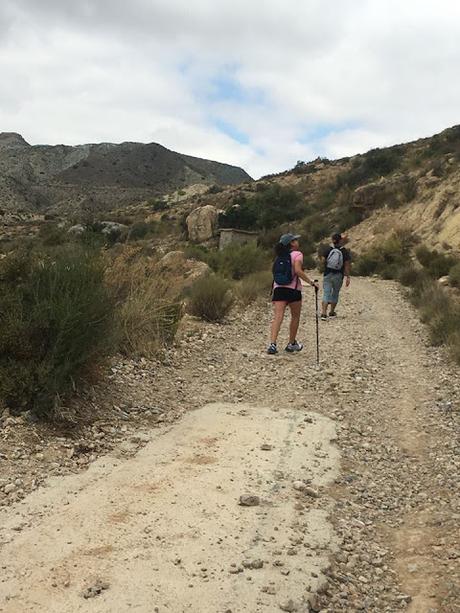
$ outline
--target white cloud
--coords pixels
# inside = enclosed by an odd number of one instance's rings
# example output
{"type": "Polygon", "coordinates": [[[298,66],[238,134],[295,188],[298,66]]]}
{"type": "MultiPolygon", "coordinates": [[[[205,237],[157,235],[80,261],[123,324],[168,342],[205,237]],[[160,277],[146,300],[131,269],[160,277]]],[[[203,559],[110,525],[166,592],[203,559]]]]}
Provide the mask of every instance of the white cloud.
{"type": "Polygon", "coordinates": [[[299,159],[309,159],[318,155],[340,156],[427,135],[459,122],[460,86],[457,73],[460,62],[460,5],[454,0],[384,0],[335,0],[326,4],[318,0],[233,0],[184,2],[180,0],[50,0],[3,0],[0,9],[0,80],[5,85],[0,92],[0,130],[20,131],[30,142],[156,141],[182,152],[242,165],[254,176],[290,167],[299,159]],[[233,127],[236,138],[222,128],[223,123],[233,127]],[[218,87],[215,79],[225,77],[218,87]]]}

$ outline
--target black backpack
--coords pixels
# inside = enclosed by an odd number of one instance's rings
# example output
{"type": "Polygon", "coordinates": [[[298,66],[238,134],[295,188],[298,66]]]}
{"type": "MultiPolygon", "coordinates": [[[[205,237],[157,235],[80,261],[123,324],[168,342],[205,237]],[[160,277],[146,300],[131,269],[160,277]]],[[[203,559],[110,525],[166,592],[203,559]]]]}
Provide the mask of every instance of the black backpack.
{"type": "Polygon", "coordinates": [[[292,264],[290,253],[276,257],[274,262],[272,272],[273,270],[273,274],[274,282],[280,285],[289,285],[293,281],[292,264]]]}

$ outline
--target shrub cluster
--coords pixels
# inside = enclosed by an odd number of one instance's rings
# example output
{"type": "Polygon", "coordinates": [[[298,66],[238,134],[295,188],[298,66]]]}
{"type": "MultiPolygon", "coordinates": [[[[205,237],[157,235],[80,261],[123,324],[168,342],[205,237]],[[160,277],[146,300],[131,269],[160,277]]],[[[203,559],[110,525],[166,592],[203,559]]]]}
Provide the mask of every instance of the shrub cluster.
{"type": "Polygon", "coordinates": [[[219,322],[227,315],[234,301],[231,282],[223,277],[215,274],[200,279],[192,286],[189,296],[188,309],[191,314],[210,322],[219,322]]]}
{"type": "Polygon", "coordinates": [[[40,416],[52,416],[58,408],[59,400],[70,392],[80,377],[99,359],[114,348],[114,304],[103,282],[104,266],[99,256],[95,252],[73,245],[57,250],[53,254],[29,252],[13,253],[2,261],[0,271],[0,324],[2,331],[0,338],[0,389],[1,401],[15,411],[30,409],[40,416]]]}
{"type": "Polygon", "coordinates": [[[271,185],[266,189],[259,191],[249,198],[243,195],[239,197],[233,206],[220,215],[219,221],[220,227],[232,227],[242,229],[264,229],[271,228],[285,222],[300,218],[302,211],[301,195],[293,189],[280,186],[280,184],[271,185]]]}
{"type": "Polygon", "coordinates": [[[357,187],[358,185],[366,183],[380,176],[385,176],[393,172],[400,167],[402,156],[402,150],[396,147],[385,149],[374,149],[363,155],[355,158],[353,162],[350,170],[340,173],[337,179],[337,187],[347,186],[351,188],[357,187]]]}
{"type": "Polygon", "coordinates": [[[357,258],[354,267],[354,274],[365,276],[377,274],[386,279],[399,279],[403,271],[406,275],[406,283],[410,273],[408,270],[412,268],[412,263],[411,252],[416,239],[409,233],[395,233],[380,244],[373,247],[368,251],[357,258]]]}
{"type": "Polygon", "coordinates": [[[239,280],[249,274],[265,270],[269,267],[270,261],[270,256],[266,251],[260,248],[254,243],[249,243],[244,245],[239,245],[230,246],[222,250],[211,250],[204,247],[191,245],[185,249],[186,257],[200,260],[206,262],[213,271],[224,277],[235,280],[239,280]]]}
{"type": "Polygon", "coordinates": [[[456,362],[460,364],[460,302],[441,289],[438,284],[432,280],[426,280],[422,283],[419,283],[412,289],[411,298],[414,304],[419,308],[422,321],[429,326],[431,342],[436,346],[443,345],[447,346],[456,362]]]}
{"type": "Polygon", "coordinates": [[[131,355],[151,355],[174,337],[182,312],[182,305],[166,297],[162,284],[148,260],[140,257],[141,248],[128,247],[118,258],[110,261],[111,254],[73,242],[66,245],[44,250],[37,242],[30,250],[14,251],[0,261],[0,405],[7,406],[15,412],[31,409],[39,417],[53,418],[64,417],[64,403],[79,382],[95,371],[95,367],[109,355],[119,350],[131,355]]]}
{"type": "Polygon", "coordinates": [[[236,291],[240,304],[247,305],[253,302],[262,296],[269,297],[271,291],[273,278],[271,271],[265,271],[261,272],[253,273],[243,278],[237,285],[236,291]]]}
{"type": "Polygon", "coordinates": [[[449,271],[449,281],[451,286],[460,289],[460,262],[458,262],[451,267],[449,271]]]}
{"type": "Polygon", "coordinates": [[[431,250],[424,246],[419,246],[415,253],[418,261],[422,265],[432,278],[436,278],[437,279],[443,276],[448,275],[452,267],[457,263],[457,259],[453,256],[441,253],[436,250],[431,250]]]}

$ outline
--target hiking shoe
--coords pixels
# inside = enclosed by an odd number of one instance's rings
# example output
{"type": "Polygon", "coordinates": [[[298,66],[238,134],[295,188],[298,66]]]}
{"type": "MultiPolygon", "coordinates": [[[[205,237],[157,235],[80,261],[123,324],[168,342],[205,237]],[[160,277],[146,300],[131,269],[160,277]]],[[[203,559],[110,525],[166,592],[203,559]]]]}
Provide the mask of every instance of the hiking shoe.
{"type": "Polygon", "coordinates": [[[337,317],[337,313],[334,311],[335,312],[330,312],[329,315],[329,317],[337,317]]]}
{"type": "Polygon", "coordinates": [[[327,315],[321,315],[321,320],[323,321],[327,321],[328,318],[327,315]]]}
{"type": "Polygon", "coordinates": [[[273,355],[278,353],[277,347],[276,343],[271,343],[268,348],[267,350],[267,354],[273,355]]]}
{"type": "Polygon", "coordinates": [[[290,352],[297,352],[302,350],[303,349],[303,345],[300,343],[296,341],[293,342],[295,343],[290,343],[286,346],[285,351],[290,352]]]}

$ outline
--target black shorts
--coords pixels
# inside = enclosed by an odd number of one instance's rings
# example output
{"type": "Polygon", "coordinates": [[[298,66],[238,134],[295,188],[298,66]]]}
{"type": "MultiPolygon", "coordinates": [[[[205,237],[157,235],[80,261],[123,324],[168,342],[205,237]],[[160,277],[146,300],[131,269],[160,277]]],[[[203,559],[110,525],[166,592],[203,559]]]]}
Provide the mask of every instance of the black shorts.
{"type": "Polygon", "coordinates": [[[272,300],[273,302],[278,301],[283,301],[289,303],[297,302],[302,300],[302,294],[300,290],[294,289],[287,287],[276,287],[273,292],[272,300]]]}

